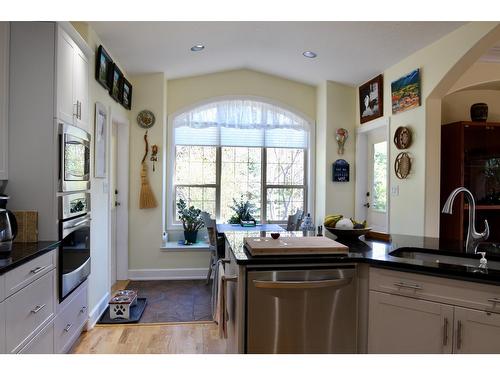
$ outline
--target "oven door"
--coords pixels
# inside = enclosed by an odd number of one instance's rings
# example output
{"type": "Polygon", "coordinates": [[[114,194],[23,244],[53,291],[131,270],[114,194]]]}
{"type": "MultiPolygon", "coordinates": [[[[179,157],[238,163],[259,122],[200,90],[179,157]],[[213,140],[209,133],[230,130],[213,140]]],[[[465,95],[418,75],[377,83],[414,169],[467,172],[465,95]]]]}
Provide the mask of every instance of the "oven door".
{"type": "Polygon", "coordinates": [[[87,278],[90,273],[90,223],[91,219],[89,214],[67,221],[61,223],[62,240],[59,250],[59,296],[61,301],[65,298],[87,278]]]}
{"type": "Polygon", "coordinates": [[[60,191],[64,192],[86,190],[90,188],[90,134],[76,127],[66,124],[61,123],[60,126],[60,180],[60,191]]]}

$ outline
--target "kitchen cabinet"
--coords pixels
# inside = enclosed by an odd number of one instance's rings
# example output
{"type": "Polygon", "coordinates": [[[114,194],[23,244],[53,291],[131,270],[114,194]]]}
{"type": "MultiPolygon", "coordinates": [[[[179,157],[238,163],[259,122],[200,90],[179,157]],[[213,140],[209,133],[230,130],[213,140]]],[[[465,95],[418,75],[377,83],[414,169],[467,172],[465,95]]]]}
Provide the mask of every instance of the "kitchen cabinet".
{"type": "Polygon", "coordinates": [[[0,302],[0,353],[5,353],[6,337],[5,330],[6,326],[5,317],[5,304],[4,302],[0,302]]]}
{"type": "Polygon", "coordinates": [[[88,59],[82,51],[68,34],[58,26],[57,33],[56,63],[57,97],[57,117],[67,123],[78,126],[87,131],[89,119],[88,110],[89,101],[88,97],[89,86],[88,82],[89,76],[89,70],[88,59]]]}
{"type": "Polygon", "coordinates": [[[369,307],[370,311],[369,319],[368,348],[368,353],[385,354],[450,354],[452,350],[453,307],[447,305],[379,292],[371,291],[369,307]]]}
{"type": "Polygon", "coordinates": [[[9,56],[10,22],[0,22],[0,180],[8,180],[8,102],[9,94],[8,96],[9,89],[8,85],[9,81],[9,56]]]}
{"type": "Polygon", "coordinates": [[[496,354],[500,353],[500,314],[465,308],[455,307],[455,318],[454,327],[455,337],[454,352],[461,354],[496,354]]]}

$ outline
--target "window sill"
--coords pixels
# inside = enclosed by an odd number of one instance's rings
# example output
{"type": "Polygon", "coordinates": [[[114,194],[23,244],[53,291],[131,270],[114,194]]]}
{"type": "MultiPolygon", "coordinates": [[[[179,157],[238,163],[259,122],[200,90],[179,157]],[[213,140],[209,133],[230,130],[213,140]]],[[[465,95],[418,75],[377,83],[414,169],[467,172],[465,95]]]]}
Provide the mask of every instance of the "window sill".
{"type": "Polygon", "coordinates": [[[203,252],[208,251],[210,250],[210,246],[208,243],[202,242],[198,242],[192,245],[182,245],[177,242],[172,241],[172,242],[164,242],[160,248],[161,251],[172,252],[188,252],[199,251],[203,252]]]}

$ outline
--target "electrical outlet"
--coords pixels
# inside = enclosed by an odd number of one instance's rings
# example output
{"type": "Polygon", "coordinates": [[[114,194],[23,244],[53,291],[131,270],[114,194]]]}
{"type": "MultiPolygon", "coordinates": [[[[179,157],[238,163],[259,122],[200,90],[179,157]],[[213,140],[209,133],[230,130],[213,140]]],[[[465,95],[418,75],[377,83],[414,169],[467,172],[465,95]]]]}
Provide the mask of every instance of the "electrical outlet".
{"type": "Polygon", "coordinates": [[[391,189],[391,195],[394,196],[399,196],[399,185],[395,185],[397,186],[392,186],[391,189]]]}

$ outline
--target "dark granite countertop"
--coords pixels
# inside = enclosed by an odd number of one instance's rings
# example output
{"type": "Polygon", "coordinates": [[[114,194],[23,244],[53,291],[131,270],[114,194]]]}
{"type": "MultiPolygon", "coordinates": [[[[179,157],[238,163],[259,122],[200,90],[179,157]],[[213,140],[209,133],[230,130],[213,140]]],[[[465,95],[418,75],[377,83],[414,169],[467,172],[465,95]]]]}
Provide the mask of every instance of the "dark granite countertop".
{"type": "MultiPolygon", "coordinates": [[[[500,285],[500,270],[491,268],[479,271],[477,267],[449,264],[397,257],[390,255],[392,251],[405,248],[414,248],[454,252],[462,252],[462,245],[457,243],[442,241],[436,238],[401,235],[393,235],[391,243],[373,240],[366,240],[363,235],[358,241],[347,241],[337,239],[328,232],[327,237],[335,239],[349,247],[349,253],[345,255],[329,255],[325,254],[317,255],[257,256],[252,256],[243,245],[243,237],[271,237],[267,232],[246,232],[225,232],[224,235],[233,253],[237,263],[249,267],[270,264],[295,264],[342,263],[367,263],[375,267],[406,271],[456,279],[500,285]]],[[[486,250],[488,260],[500,260],[500,249],[491,246],[486,250]]],[[[304,236],[303,232],[281,232],[281,236],[304,236]]],[[[471,255],[471,263],[479,263],[480,255],[471,255]]]]}
{"type": "Polygon", "coordinates": [[[59,241],[41,241],[34,243],[17,243],[15,242],[11,244],[4,243],[0,243],[0,275],[1,275],[17,267],[42,255],[54,249],[59,245],[59,241]]]}

